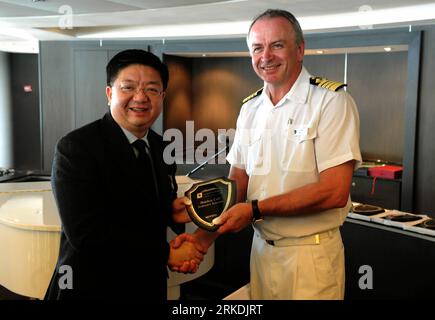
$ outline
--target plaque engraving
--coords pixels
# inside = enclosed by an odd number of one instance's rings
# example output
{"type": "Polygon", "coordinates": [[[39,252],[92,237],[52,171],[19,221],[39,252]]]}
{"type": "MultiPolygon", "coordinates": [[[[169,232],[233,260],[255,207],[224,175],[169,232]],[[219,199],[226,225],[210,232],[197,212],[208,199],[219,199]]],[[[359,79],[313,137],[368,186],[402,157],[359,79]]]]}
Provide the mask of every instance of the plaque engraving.
{"type": "Polygon", "coordinates": [[[191,204],[185,207],[192,221],[199,227],[212,232],[217,230],[219,226],[212,223],[213,219],[218,217],[235,203],[236,199],[236,185],[235,181],[222,177],[193,184],[191,188],[185,192],[185,196],[191,200],[191,204]]]}

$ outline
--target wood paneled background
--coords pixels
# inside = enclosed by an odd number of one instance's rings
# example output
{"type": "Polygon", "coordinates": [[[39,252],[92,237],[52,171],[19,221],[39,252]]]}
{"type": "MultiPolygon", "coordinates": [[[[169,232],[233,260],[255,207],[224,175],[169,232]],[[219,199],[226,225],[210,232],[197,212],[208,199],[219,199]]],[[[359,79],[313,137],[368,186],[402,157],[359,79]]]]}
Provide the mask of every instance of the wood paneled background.
{"type": "MultiPolygon", "coordinates": [[[[161,132],[165,128],[184,128],[186,120],[195,120],[196,129],[207,127],[214,129],[234,126],[242,99],[262,84],[253,72],[249,58],[187,58],[175,57],[169,40],[163,46],[161,42],[123,41],[100,42],[92,41],[64,42],[41,42],[39,58],[40,62],[43,170],[50,170],[54,146],[59,138],[77,126],[95,120],[106,110],[107,106],[104,90],[105,82],[105,64],[114,52],[128,48],[149,48],[167,60],[170,68],[178,72],[172,72],[163,117],[156,122],[156,129],[161,132]]],[[[404,103],[407,93],[407,52],[392,53],[348,54],[347,88],[357,102],[361,119],[361,145],[364,157],[400,162],[406,151],[404,147],[404,128],[407,121],[404,114],[404,103]]],[[[426,26],[421,28],[424,32],[421,66],[416,154],[415,187],[416,200],[413,205],[414,211],[421,213],[435,214],[435,203],[433,181],[435,174],[433,163],[435,151],[432,143],[434,115],[434,91],[431,86],[435,63],[432,58],[435,54],[435,26],[426,26]]],[[[324,76],[342,82],[344,59],[342,55],[306,56],[305,65],[312,74],[324,76]]],[[[198,51],[207,47],[211,51],[238,51],[246,46],[244,39],[215,41],[178,41],[176,46],[179,51],[198,51]]],[[[367,39],[372,40],[377,32],[367,31],[367,39]]],[[[334,36],[338,45],[342,38],[339,34],[334,36]]],[[[354,39],[353,34],[342,36],[354,39]]],[[[307,43],[313,37],[307,36],[307,43]]],[[[363,37],[366,32],[359,32],[363,37]]],[[[323,37],[317,34],[316,39],[323,37]]]]}

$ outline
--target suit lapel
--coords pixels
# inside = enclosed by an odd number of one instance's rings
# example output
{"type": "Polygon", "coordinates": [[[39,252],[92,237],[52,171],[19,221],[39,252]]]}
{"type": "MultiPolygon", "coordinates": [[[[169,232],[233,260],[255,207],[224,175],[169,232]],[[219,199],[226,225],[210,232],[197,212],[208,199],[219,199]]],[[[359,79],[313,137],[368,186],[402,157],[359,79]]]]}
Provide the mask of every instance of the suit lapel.
{"type": "MultiPolygon", "coordinates": [[[[117,167],[121,171],[123,175],[127,175],[129,179],[135,177],[137,170],[137,164],[135,155],[133,150],[127,138],[120,127],[114,120],[108,111],[102,119],[102,128],[104,132],[103,136],[105,140],[104,142],[107,149],[110,155],[110,158],[106,160],[115,162],[112,165],[117,167]]],[[[118,172],[113,172],[114,176],[118,172]]]]}
{"type": "MultiPolygon", "coordinates": [[[[105,146],[108,150],[109,156],[107,160],[113,162],[112,164],[107,166],[114,168],[114,172],[111,174],[115,175],[120,173],[129,184],[132,181],[137,181],[138,165],[136,157],[132,148],[127,138],[122,130],[112,117],[109,111],[102,119],[102,127],[104,132],[105,146]]],[[[170,188],[168,187],[170,174],[163,160],[163,146],[157,134],[153,131],[149,129],[148,140],[150,145],[159,192],[163,194],[170,194],[170,188]]]]}
{"type": "MultiPolygon", "coordinates": [[[[165,195],[170,196],[172,192],[176,188],[175,177],[175,165],[167,165],[164,161],[163,157],[164,145],[161,140],[161,138],[154,131],[150,129],[147,137],[151,147],[156,173],[157,181],[159,188],[165,195]]],[[[168,199],[169,201],[172,199],[168,199]]]]}

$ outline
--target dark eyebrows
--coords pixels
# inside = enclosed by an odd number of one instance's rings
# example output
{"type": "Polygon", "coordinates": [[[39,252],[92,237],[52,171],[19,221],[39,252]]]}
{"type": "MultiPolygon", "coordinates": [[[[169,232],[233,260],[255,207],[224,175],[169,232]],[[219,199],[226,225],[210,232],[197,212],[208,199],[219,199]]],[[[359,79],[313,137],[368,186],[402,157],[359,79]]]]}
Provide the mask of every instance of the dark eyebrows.
{"type": "MultiPolygon", "coordinates": [[[[135,81],[130,79],[120,79],[119,81],[123,83],[133,84],[137,84],[139,83],[135,81]]],[[[148,85],[155,85],[159,86],[162,85],[160,81],[149,81],[145,84],[148,85]]]]}
{"type": "MultiPolygon", "coordinates": [[[[280,44],[284,44],[285,42],[286,41],[282,39],[278,39],[280,40],[273,41],[270,45],[280,44]]],[[[261,47],[264,45],[260,43],[252,43],[251,46],[252,48],[257,47],[261,47]]]]}
{"type": "Polygon", "coordinates": [[[147,82],[148,86],[149,84],[156,85],[162,85],[160,81],[149,81],[147,82]]]}
{"type": "Polygon", "coordinates": [[[126,83],[130,83],[131,85],[131,83],[136,84],[137,82],[133,80],[127,79],[119,79],[120,82],[126,83]]]}

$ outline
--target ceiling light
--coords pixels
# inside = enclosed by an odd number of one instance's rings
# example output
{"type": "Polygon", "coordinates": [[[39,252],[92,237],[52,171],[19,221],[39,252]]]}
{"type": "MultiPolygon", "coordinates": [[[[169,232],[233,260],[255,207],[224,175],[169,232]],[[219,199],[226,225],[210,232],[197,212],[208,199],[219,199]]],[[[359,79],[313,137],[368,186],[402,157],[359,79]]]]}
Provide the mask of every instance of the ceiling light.
{"type": "Polygon", "coordinates": [[[369,26],[384,24],[429,20],[435,19],[435,4],[427,4],[423,5],[419,5],[386,9],[376,10],[358,11],[338,14],[303,17],[299,18],[300,23],[303,30],[314,30],[347,27],[360,27],[361,29],[365,29],[369,26]]]}
{"type": "Polygon", "coordinates": [[[109,38],[161,38],[192,37],[224,36],[233,36],[235,35],[242,36],[246,35],[246,31],[250,25],[250,21],[242,21],[240,22],[210,23],[198,24],[168,25],[159,25],[147,27],[134,27],[120,28],[112,31],[80,35],[78,35],[78,38],[96,38],[100,39],[109,38]]]}
{"type": "Polygon", "coordinates": [[[25,40],[36,40],[36,39],[31,33],[28,29],[20,28],[7,27],[3,27],[1,28],[0,29],[0,35],[5,35],[11,37],[13,37],[25,40]]]}
{"type": "Polygon", "coordinates": [[[39,45],[38,41],[0,41],[0,52],[29,53],[38,53],[39,51],[39,45]]]}
{"type": "Polygon", "coordinates": [[[393,49],[390,47],[386,47],[385,46],[384,51],[389,52],[393,49]]]}
{"type": "Polygon", "coordinates": [[[316,53],[318,54],[322,54],[325,52],[322,50],[317,50],[316,53]]]}
{"type": "MultiPolygon", "coordinates": [[[[299,17],[298,19],[304,32],[328,29],[334,29],[354,27],[365,29],[378,25],[383,25],[395,23],[405,23],[418,21],[435,20],[435,3],[430,4],[420,5],[377,10],[363,10],[339,14],[299,17]]],[[[79,38],[86,38],[99,39],[110,38],[114,39],[119,38],[176,38],[205,37],[222,36],[226,37],[235,36],[246,36],[247,31],[251,21],[240,21],[238,22],[210,23],[198,24],[166,25],[160,25],[118,28],[107,32],[89,33],[76,36],[79,38]]]]}

